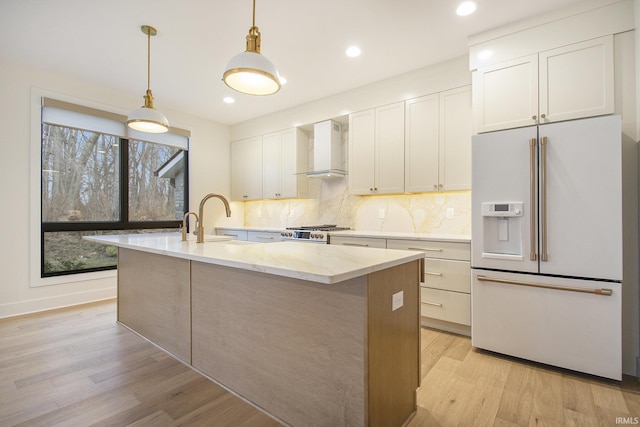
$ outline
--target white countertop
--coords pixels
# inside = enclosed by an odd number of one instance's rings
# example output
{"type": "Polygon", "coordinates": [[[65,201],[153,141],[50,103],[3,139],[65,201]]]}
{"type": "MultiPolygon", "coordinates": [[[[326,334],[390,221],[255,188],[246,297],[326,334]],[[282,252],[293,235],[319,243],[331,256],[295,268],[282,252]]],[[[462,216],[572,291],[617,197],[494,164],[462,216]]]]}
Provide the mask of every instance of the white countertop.
{"type": "Polygon", "coordinates": [[[84,237],[85,239],[114,246],[241,269],[283,276],[321,283],[330,284],[361,276],[423,258],[425,253],[418,251],[351,247],[287,241],[272,243],[257,243],[222,240],[198,243],[193,240],[181,241],[181,233],[160,233],[158,234],[138,234],[98,236],[84,237]]]}
{"type": "Polygon", "coordinates": [[[370,237],[377,238],[397,239],[416,240],[442,241],[468,243],[472,240],[470,235],[440,234],[418,233],[399,232],[379,231],[344,230],[346,231],[334,231],[328,232],[330,236],[370,237]]]}

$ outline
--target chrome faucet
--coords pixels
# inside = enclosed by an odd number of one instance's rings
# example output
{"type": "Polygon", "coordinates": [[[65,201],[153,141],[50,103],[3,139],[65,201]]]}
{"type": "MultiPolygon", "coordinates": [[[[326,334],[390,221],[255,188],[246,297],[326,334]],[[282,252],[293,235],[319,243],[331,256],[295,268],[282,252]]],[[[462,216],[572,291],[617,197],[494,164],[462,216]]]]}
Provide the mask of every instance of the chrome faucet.
{"type": "Polygon", "coordinates": [[[197,243],[203,243],[204,241],[203,211],[206,201],[213,197],[218,198],[224,203],[227,218],[231,216],[231,212],[230,208],[229,203],[226,198],[218,194],[210,193],[205,196],[201,201],[199,207],[199,211],[198,215],[199,219],[198,224],[197,243]]]}
{"type": "Polygon", "coordinates": [[[183,217],[182,228],[181,227],[182,237],[182,241],[186,241],[187,239],[187,220],[189,215],[194,215],[196,219],[196,230],[199,224],[199,218],[198,214],[192,211],[188,211],[190,212],[185,213],[183,217]]]}

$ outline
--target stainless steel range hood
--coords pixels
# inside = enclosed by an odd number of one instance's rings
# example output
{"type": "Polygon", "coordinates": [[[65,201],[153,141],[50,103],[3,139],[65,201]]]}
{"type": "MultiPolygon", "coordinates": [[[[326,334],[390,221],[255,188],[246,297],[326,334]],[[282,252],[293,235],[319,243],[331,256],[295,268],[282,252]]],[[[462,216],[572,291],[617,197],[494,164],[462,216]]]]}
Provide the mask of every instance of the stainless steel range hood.
{"type": "Polygon", "coordinates": [[[341,140],[342,128],[340,124],[332,120],[328,120],[314,124],[313,170],[308,172],[306,176],[310,178],[343,178],[347,173],[343,166],[343,161],[341,140]]]}

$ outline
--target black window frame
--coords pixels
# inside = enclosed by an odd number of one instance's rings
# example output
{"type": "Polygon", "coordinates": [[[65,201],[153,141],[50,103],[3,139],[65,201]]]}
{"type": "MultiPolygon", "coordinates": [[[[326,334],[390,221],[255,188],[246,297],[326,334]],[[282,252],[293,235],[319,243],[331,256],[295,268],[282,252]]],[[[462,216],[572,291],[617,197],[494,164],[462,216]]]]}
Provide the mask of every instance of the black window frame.
{"type": "MultiPolygon", "coordinates": [[[[40,201],[41,205],[40,212],[41,225],[40,242],[41,246],[40,255],[40,273],[41,278],[62,276],[112,270],[117,269],[117,265],[111,266],[96,267],[62,271],[45,272],[45,233],[50,232],[116,231],[158,229],[176,230],[182,226],[182,219],[155,221],[129,221],[129,139],[119,137],[119,200],[120,204],[119,219],[115,221],[82,221],[60,222],[44,222],[42,216],[42,198],[40,201]]],[[[177,148],[183,152],[184,170],[184,210],[183,214],[187,212],[189,204],[189,149],[177,148]]],[[[42,139],[44,124],[41,124],[41,141],[40,148],[42,157],[42,139]]],[[[42,178],[39,183],[42,187],[42,178]]]]}

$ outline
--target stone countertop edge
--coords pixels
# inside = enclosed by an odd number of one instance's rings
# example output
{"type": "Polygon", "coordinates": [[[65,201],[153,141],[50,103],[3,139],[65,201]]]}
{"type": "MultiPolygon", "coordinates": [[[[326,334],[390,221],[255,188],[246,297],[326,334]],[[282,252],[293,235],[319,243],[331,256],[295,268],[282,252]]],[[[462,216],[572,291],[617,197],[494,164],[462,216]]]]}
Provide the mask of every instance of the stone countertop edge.
{"type": "Polygon", "coordinates": [[[83,239],[109,245],[222,266],[270,274],[325,284],[333,284],[379,271],[416,260],[422,259],[425,254],[421,251],[349,247],[334,245],[321,245],[302,242],[251,243],[242,245],[234,244],[228,241],[197,243],[193,240],[181,242],[180,233],[156,233],[150,234],[109,235],[99,236],[85,236],[83,239]]]}

